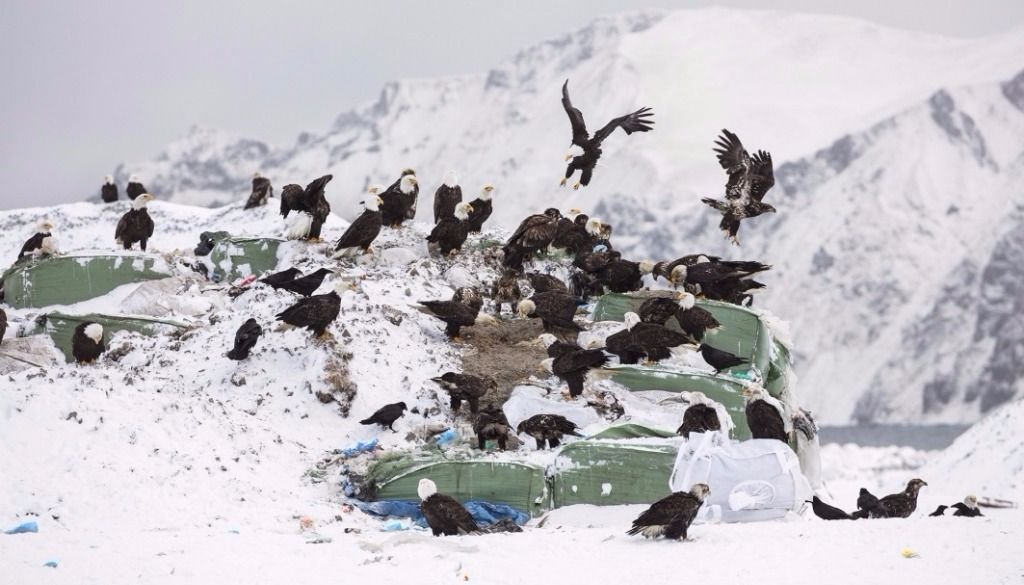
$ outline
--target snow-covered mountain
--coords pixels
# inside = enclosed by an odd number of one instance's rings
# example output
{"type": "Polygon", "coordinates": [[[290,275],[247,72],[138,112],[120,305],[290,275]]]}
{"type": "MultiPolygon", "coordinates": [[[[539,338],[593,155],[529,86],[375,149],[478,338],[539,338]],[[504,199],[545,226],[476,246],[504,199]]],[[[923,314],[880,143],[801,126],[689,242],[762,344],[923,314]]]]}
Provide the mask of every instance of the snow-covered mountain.
{"type": "Polygon", "coordinates": [[[278,189],[287,182],[305,183],[326,171],[336,175],[328,194],[339,216],[351,219],[366,184],[391,182],[403,167],[416,167],[428,198],[446,170],[457,169],[469,194],[488,181],[497,185],[495,221],[507,226],[553,203],[592,211],[615,223],[617,245],[635,255],[668,258],[697,250],[765,260],[777,266],[759,303],[793,323],[804,399],[824,422],[929,420],[968,421],[1020,392],[1024,371],[1017,296],[1024,288],[1020,183],[1024,167],[1024,36],[1020,30],[985,39],[954,39],[891,29],[848,18],[715,8],[667,13],[633,13],[598,19],[583,29],[526,49],[488,72],[452,78],[396,81],[385,86],[378,99],[343,113],[327,131],[301,134],[294,145],[280,148],[198,127],[151,162],[119,167],[117,175],[139,174],[152,192],[176,202],[211,205],[246,196],[253,170],[270,176],[278,189]],[[721,192],[724,177],[711,154],[712,141],[722,126],[737,132],[750,148],[768,148],[776,161],[778,184],[769,196],[781,211],[777,217],[755,219],[741,230],[742,249],[728,249],[698,197],[721,192]],[[579,192],[557,188],[570,133],[559,99],[561,83],[568,77],[573,98],[593,129],[610,118],[647,104],[655,110],[655,132],[609,138],[592,186],[579,192]]]}

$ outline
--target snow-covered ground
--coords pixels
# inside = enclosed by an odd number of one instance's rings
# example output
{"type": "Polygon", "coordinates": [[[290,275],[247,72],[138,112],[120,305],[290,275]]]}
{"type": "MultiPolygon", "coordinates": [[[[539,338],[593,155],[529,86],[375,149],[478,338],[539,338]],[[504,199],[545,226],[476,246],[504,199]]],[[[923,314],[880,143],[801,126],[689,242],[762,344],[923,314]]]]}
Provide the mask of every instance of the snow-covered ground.
{"type": "MultiPolygon", "coordinates": [[[[344,508],[334,474],[322,479],[312,472],[333,451],[376,436],[386,450],[420,442],[425,424],[452,419],[445,401],[429,378],[458,367],[463,349],[446,341],[439,323],[414,309],[417,299],[449,297],[455,284],[485,284],[495,276],[476,251],[445,262],[427,260],[422,225],[381,235],[376,258],[339,264],[327,258],[325,244],[284,243],[282,266],[294,264],[305,270],[327,264],[360,286],[344,295],[341,317],[330,329],[333,340],[313,341],[306,331],[278,331],[272,316],[295,301],[292,295],[259,287],[231,299],[223,287],[199,281],[180,264],[203,230],[227,229],[239,235],[277,235],[283,226],[271,207],[245,213],[238,204],[210,210],[157,202],[152,208],[158,231],[151,244],[181,279],[176,293],[204,311],[180,316],[198,327],[178,338],[117,335],[106,357],[93,366],[62,365],[10,374],[0,380],[0,529],[34,518],[41,528],[38,534],[0,535],[0,583],[343,582],[368,577],[379,583],[442,582],[522,583],[542,575],[598,583],[678,579],[727,584],[762,573],[787,582],[828,570],[833,584],[874,581],[1014,583],[1021,575],[1015,547],[1023,527],[1021,511],[992,511],[985,519],[924,518],[939,503],[949,504],[969,493],[1020,500],[1020,489],[1000,491],[1000,485],[1020,485],[1020,465],[1004,465],[1004,453],[1021,453],[1020,434],[995,430],[1021,426],[1019,403],[992,417],[944,453],[829,445],[821,450],[830,501],[849,510],[861,485],[880,495],[897,491],[913,476],[928,479],[915,519],[828,523],[809,518],[749,525],[695,526],[687,543],[649,542],[623,534],[641,507],[574,507],[557,510],[519,534],[434,538],[422,531],[384,532],[382,521],[344,508]],[[223,357],[240,322],[254,316],[266,329],[249,360],[237,363],[223,357]],[[397,433],[356,424],[382,404],[404,400],[413,409],[396,424],[397,433]],[[298,526],[303,516],[313,518],[317,535],[330,542],[312,544],[298,526]]],[[[0,238],[5,264],[41,214],[56,222],[63,250],[113,249],[113,226],[125,207],[85,204],[7,212],[0,238]]],[[[130,292],[121,289],[87,303],[90,310],[118,311],[130,292]]],[[[10,309],[11,335],[39,311],[10,309]]],[[[328,243],[341,234],[346,222],[332,216],[323,233],[328,243]]],[[[627,414],[654,417],[631,398],[622,396],[627,414]]]]}

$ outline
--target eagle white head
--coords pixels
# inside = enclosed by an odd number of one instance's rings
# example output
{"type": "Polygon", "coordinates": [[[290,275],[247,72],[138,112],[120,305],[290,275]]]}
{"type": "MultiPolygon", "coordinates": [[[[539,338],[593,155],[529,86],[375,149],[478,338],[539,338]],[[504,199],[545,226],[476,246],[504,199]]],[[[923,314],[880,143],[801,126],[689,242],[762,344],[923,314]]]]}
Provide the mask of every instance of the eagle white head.
{"type": "Polygon", "coordinates": [[[679,301],[679,306],[685,310],[689,310],[695,306],[696,298],[694,295],[688,292],[684,292],[681,297],[679,301]]]}
{"type": "Polygon", "coordinates": [[[456,171],[450,170],[445,173],[443,180],[444,185],[450,188],[458,187],[458,177],[456,171]]]}
{"type": "Polygon", "coordinates": [[[145,208],[149,202],[153,201],[155,198],[154,196],[148,193],[143,193],[136,198],[132,203],[132,207],[137,210],[145,208]]]}
{"type": "Polygon", "coordinates": [[[596,236],[600,235],[602,223],[600,219],[591,217],[587,222],[585,227],[586,231],[589,235],[596,236]]]}
{"type": "Polygon", "coordinates": [[[532,314],[536,311],[536,305],[531,299],[525,299],[518,302],[516,310],[517,314],[521,317],[527,317],[532,314]]]}
{"type": "Polygon", "coordinates": [[[411,193],[415,189],[418,184],[418,180],[415,175],[411,174],[407,174],[402,177],[399,187],[402,193],[406,194],[411,193]]]}
{"type": "Polygon", "coordinates": [[[495,188],[492,184],[487,184],[483,186],[483,187],[479,198],[484,201],[490,201],[493,195],[495,188]]]}
{"type": "Polygon", "coordinates": [[[113,184],[114,182],[113,177],[110,175],[106,175],[104,178],[105,184],[113,184]]]}
{"type": "Polygon", "coordinates": [[[710,259],[705,255],[701,254],[702,255],[699,255],[696,261],[697,264],[704,263],[709,263],[710,259]]]}
{"type": "Polygon", "coordinates": [[[641,320],[638,314],[634,312],[627,312],[624,316],[624,321],[627,330],[631,330],[637,325],[641,323],[641,320]]]}
{"type": "Polygon", "coordinates": [[[655,265],[654,261],[646,259],[639,262],[638,267],[639,271],[643,274],[649,274],[653,273],[655,265]]]}
{"type": "Polygon", "coordinates": [[[704,483],[698,483],[691,486],[690,493],[700,501],[703,502],[706,497],[711,491],[709,485],[704,483]]]}
{"type": "Polygon", "coordinates": [[[36,229],[36,233],[51,233],[54,229],[54,224],[47,219],[43,219],[38,222],[36,229]]]}
{"type": "Polygon", "coordinates": [[[576,208],[572,208],[567,211],[566,216],[570,221],[575,221],[576,217],[584,212],[580,209],[576,208]]]}
{"type": "Polygon", "coordinates": [[[140,181],[138,177],[139,176],[132,174],[134,175],[130,175],[128,182],[131,183],[139,183],[140,181]]]}
{"type": "Polygon", "coordinates": [[[382,205],[383,201],[380,197],[374,194],[370,194],[372,195],[368,197],[363,201],[364,207],[367,211],[372,211],[374,212],[379,210],[380,205],[382,205]]]}
{"type": "Polygon", "coordinates": [[[427,478],[421,478],[417,487],[417,493],[422,502],[424,501],[433,495],[437,493],[437,487],[434,481],[427,478]]]}
{"type": "Polygon", "coordinates": [[[84,328],[84,334],[95,343],[99,344],[102,340],[103,332],[103,327],[97,323],[91,323],[84,328]]]}
{"type": "Polygon", "coordinates": [[[688,403],[692,405],[699,404],[708,404],[708,400],[705,394],[701,392],[697,391],[693,391],[688,394],[687,399],[688,403]]]}
{"type": "Polygon", "coordinates": [[[684,265],[678,265],[672,269],[669,275],[669,281],[675,284],[685,282],[687,275],[687,267],[684,265]]]}
{"type": "Polygon", "coordinates": [[[548,372],[553,374],[553,366],[554,358],[547,358],[541,361],[541,366],[548,372]]]}
{"type": "Polygon", "coordinates": [[[382,192],[386,189],[383,185],[379,184],[375,184],[368,187],[367,193],[372,195],[376,195],[382,192]]]}
{"type": "Polygon", "coordinates": [[[553,334],[548,333],[544,333],[537,337],[544,345],[545,348],[549,347],[558,340],[553,334]]]}
{"type": "Polygon", "coordinates": [[[261,178],[262,176],[260,172],[259,171],[255,171],[253,174],[253,178],[261,178]]]}
{"type": "Polygon", "coordinates": [[[473,210],[472,206],[468,203],[462,202],[457,204],[454,211],[454,214],[457,219],[464,221],[468,219],[473,210]]]}
{"type": "Polygon", "coordinates": [[[973,495],[969,495],[964,498],[963,503],[967,506],[972,510],[977,509],[978,505],[978,500],[977,496],[973,495]]]}

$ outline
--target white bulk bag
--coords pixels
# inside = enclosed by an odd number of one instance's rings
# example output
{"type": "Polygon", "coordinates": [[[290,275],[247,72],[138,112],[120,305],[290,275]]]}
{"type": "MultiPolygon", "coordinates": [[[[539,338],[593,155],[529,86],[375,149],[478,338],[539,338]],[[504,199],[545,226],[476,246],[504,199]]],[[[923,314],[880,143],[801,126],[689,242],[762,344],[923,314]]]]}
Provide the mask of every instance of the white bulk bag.
{"type": "Polygon", "coordinates": [[[754,439],[741,442],[730,442],[722,432],[692,433],[689,440],[680,446],[669,484],[672,491],[689,491],[694,483],[707,483],[711,490],[696,518],[695,522],[748,522],[780,519],[789,511],[799,512],[813,495],[810,485],[801,472],[798,457],[788,445],[773,439],[754,439]]]}

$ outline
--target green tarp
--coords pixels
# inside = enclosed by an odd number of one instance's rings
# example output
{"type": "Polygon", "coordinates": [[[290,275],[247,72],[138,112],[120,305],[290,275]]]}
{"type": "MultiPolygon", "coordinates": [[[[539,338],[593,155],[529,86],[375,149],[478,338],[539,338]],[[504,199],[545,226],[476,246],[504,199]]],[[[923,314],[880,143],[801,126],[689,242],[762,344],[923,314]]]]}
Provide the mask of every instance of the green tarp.
{"type": "Polygon", "coordinates": [[[620,443],[588,439],[567,444],[559,452],[555,465],[556,473],[551,477],[553,507],[581,504],[607,505],[651,503],[669,494],[669,480],[677,451],[674,445],[620,443]]]}
{"type": "Polygon", "coordinates": [[[56,305],[69,305],[104,295],[122,285],[170,277],[165,261],[162,257],[150,254],[110,254],[46,257],[17,265],[3,274],[5,302],[16,308],[35,308],[56,305]]]}
{"type": "Polygon", "coordinates": [[[464,459],[452,459],[433,453],[421,453],[414,455],[405,455],[383,458],[372,465],[368,471],[367,478],[372,485],[367,500],[397,500],[418,501],[417,488],[420,479],[429,478],[437,484],[439,492],[452,496],[462,501],[479,500],[509,505],[533,516],[537,515],[548,509],[549,498],[543,468],[527,463],[503,461],[464,459]]]}
{"type": "Polygon", "coordinates": [[[278,251],[283,240],[272,238],[254,238],[228,237],[217,241],[210,253],[209,260],[213,267],[211,275],[214,281],[234,280],[252,275],[257,275],[276,269],[278,262],[278,251]]]}
{"type": "Polygon", "coordinates": [[[52,339],[54,343],[69,362],[73,360],[72,351],[72,338],[76,327],[83,322],[96,322],[104,327],[104,343],[109,343],[111,337],[118,331],[130,331],[149,336],[179,331],[183,331],[187,326],[183,323],[138,316],[138,317],[98,314],[76,315],[68,315],[60,313],[50,313],[41,318],[44,322],[43,329],[52,339]]]}
{"type": "Polygon", "coordinates": [[[588,438],[593,439],[622,439],[645,438],[667,438],[676,436],[674,432],[653,428],[638,424],[632,423],[623,424],[612,426],[588,438]]]}

